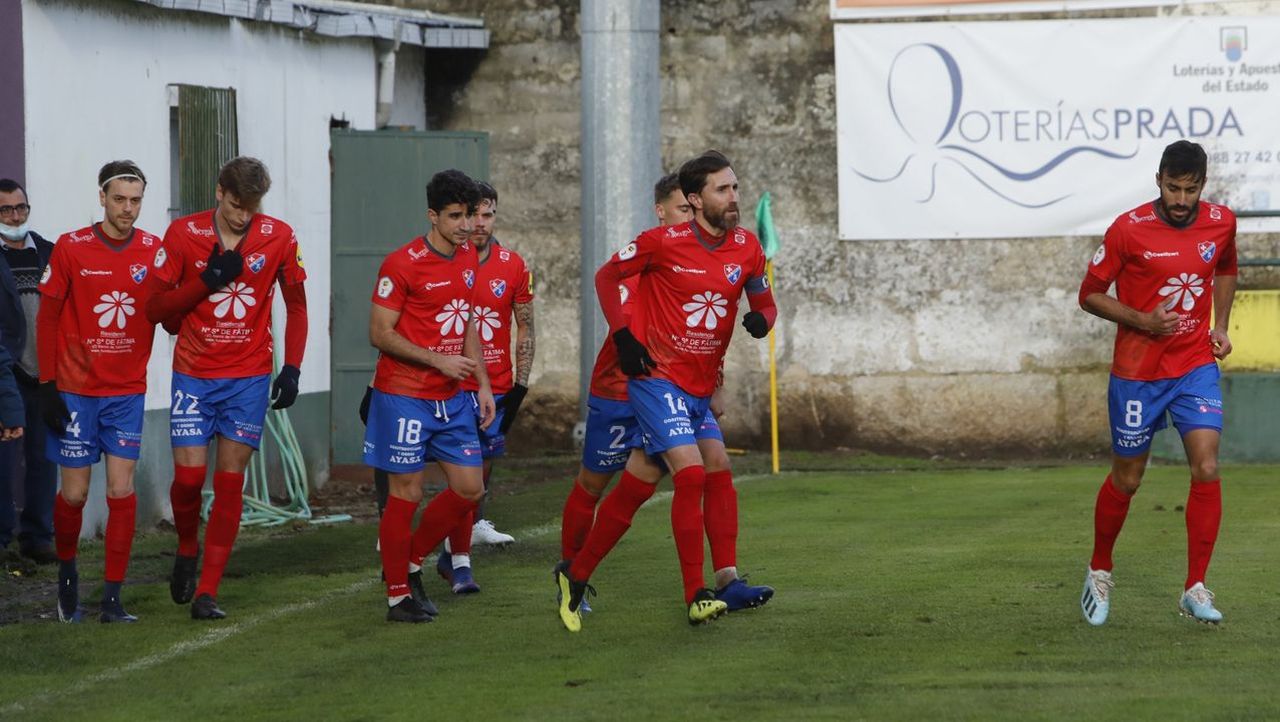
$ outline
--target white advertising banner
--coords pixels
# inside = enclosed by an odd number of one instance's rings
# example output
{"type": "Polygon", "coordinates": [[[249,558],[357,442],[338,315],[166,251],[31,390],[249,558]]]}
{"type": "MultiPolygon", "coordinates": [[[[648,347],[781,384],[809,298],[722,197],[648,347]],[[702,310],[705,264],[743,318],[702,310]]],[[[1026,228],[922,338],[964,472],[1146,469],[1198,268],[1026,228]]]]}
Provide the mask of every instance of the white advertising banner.
{"type": "MultiPolygon", "coordinates": [[[[1163,147],[1184,137],[1202,144],[1210,156],[1205,198],[1241,210],[1280,210],[1280,17],[1189,17],[1009,22],[836,25],[839,234],[844,239],[987,238],[1101,234],[1118,214],[1157,196],[1155,175],[1163,147]]],[[[1280,231],[1280,217],[1242,220],[1241,231],[1280,231]]]]}
{"type": "MultiPolygon", "coordinates": [[[[838,20],[890,17],[989,14],[1006,14],[1040,12],[1079,12],[1103,9],[1178,5],[1189,0],[831,0],[831,18],[838,20]]],[[[1190,0],[1195,3],[1208,0],[1190,0]]]]}

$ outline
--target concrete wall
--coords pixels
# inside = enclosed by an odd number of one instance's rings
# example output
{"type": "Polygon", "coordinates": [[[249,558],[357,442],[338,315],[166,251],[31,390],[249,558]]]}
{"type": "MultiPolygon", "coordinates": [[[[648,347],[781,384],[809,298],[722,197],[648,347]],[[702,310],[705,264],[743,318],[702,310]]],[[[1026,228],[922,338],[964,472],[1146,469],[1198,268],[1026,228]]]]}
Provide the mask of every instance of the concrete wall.
{"type": "MultiPolygon", "coordinates": [[[[952,454],[1093,452],[1106,450],[1105,387],[1113,327],[1078,310],[1075,295],[1086,264],[1100,239],[1093,237],[1005,240],[844,242],[837,239],[833,36],[827,0],[728,0],[719,3],[667,0],[662,3],[662,156],[668,169],[709,146],[728,153],[742,182],[745,223],[762,191],[771,191],[783,248],[777,260],[776,292],[782,311],[778,327],[783,447],[841,446],[952,454]]],[[[499,235],[529,258],[539,277],[539,350],[528,409],[563,440],[572,422],[577,369],[579,141],[578,0],[533,3],[519,0],[402,0],[396,4],[484,17],[493,39],[487,54],[464,62],[427,64],[428,102],[431,128],[481,130],[491,133],[492,179],[501,194],[499,235]]],[[[730,446],[767,444],[768,400],[766,346],[740,333],[728,354],[727,383],[732,399],[723,423],[730,446]]],[[[1166,11],[1246,14],[1277,12],[1272,3],[1216,3],[1166,11]]],[[[1248,235],[1239,239],[1243,256],[1275,255],[1276,239],[1248,235]]],[[[1245,270],[1242,284],[1261,283],[1258,273],[1245,270]]]]}

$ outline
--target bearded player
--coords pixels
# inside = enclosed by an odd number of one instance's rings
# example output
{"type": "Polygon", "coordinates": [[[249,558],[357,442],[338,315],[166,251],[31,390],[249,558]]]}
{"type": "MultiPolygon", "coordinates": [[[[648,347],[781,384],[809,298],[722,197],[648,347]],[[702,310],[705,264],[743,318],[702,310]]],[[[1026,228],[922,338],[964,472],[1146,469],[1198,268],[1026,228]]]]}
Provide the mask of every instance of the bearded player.
{"type": "Polygon", "coordinates": [[[163,260],[158,259],[154,274],[161,290],[146,307],[152,321],[180,324],[174,356],[170,431],[175,467],[170,496],[179,543],[169,591],[176,604],[191,602],[190,614],[196,620],[218,620],[227,616],[217,603],[220,582],[241,523],[245,469],[261,440],[267,408],[286,409],[296,400],[308,324],[301,251],[292,227],[259,211],[271,183],[266,166],[256,158],[238,157],[225,164],[219,172],[214,209],[174,220],[165,235],[163,260]],[[197,581],[199,517],[208,461],[208,447],[215,434],[218,438],[213,479],[214,498],[206,529],[202,560],[197,581]],[[284,365],[272,383],[273,351],[270,310],[278,284],[286,311],[284,365]]]}
{"type": "Polygon", "coordinates": [[[731,504],[724,486],[709,487],[697,432],[707,413],[732,331],[738,303],[745,290],[751,308],[742,323],[754,338],[766,337],[776,318],[776,307],[765,276],[765,256],[756,237],[738,226],[738,182],[728,158],[711,150],[680,167],[680,187],[694,210],[694,221],[679,226],[650,229],[612,257],[596,274],[597,293],[624,373],[631,377],[627,385],[629,403],[638,420],[645,455],[659,458],[663,465],[632,455],[638,462],[605,501],[583,549],[567,570],[556,568],[562,622],[572,632],[581,628],[580,606],[593,568],[625,533],[636,511],[653,493],[664,466],[672,472],[674,488],[671,516],[690,624],[706,623],[727,611],[729,604],[704,586],[704,504],[717,521],[708,526],[713,546],[737,537],[736,491],[731,504]],[[641,276],[633,313],[627,317],[616,289],[623,278],[641,276]]]}
{"type": "Polygon", "coordinates": [[[99,200],[105,212],[103,221],[59,237],[39,286],[43,297],[37,318],[41,409],[50,432],[46,442],[48,458],[61,467],[61,485],[54,504],[55,543],[59,561],[57,615],[61,622],[81,622],[76,557],[92,467],[105,455],[108,516],[105,534],[105,582],[99,618],[102,623],[135,622],[138,618],[126,612],[120,597],[134,538],[137,501],[133,478],[141,447],[147,365],[153,345],[154,326],[141,311],[153,288],[147,277],[164,258],[160,239],[133,226],[140,212],[147,180],[133,161],[113,161],[103,166],[98,174],[99,200]]]}
{"type": "Polygon", "coordinates": [[[1113,548],[1144,474],[1154,433],[1167,425],[1166,413],[1182,438],[1190,468],[1190,490],[1185,513],[1189,567],[1178,607],[1182,614],[1201,622],[1218,624],[1223,618],[1204,582],[1222,516],[1218,450],[1224,420],[1217,362],[1233,350],[1227,332],[1236,284],[1236,217],[1227,207],[1199,200],[1207,174],[1207,156],[1201,146],[1183,139],[1165,148],[1156,177],[1160,197],[1116,218],[1089,266],[1078,296],[1083,310],[1117,324],[1108,399],[1113,455],[1111,471],[1096,496],[1093,551],[1080,601],[1083,615],[1090,624],[1103,625],[1109,617],[1113,548]],[[1116,296],[1106,294],[1114,281],[1116,296]]]}

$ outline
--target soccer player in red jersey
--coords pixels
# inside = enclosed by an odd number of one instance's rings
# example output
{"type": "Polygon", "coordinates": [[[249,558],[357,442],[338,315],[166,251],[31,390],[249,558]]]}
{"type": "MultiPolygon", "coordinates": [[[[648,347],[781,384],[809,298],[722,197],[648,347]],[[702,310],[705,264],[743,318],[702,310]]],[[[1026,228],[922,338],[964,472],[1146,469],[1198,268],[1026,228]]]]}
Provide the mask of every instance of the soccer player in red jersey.
{"type": "Polygon", "coordinates": [[[238,157],[225,164],[218,175],[216,208],[175,220],[165,235],[163,260],[158,258],[154,275],[160,288],[146,308],[153,321],[180,324],[174,358],[170,432],[176,469],[170,495],[179,540],[170,590],[175,603],[191,602],[192,619],[214,620],[226,617],[216,601],[221,578],[236,538],[242,516],[244,472],[261,439],[268,402],[274,410],[287,408],[295,402],[307,333],[304,266],[297,238],[289,224],[259,212],[260,202],[271,186],[267,168],[256,158],[238,157]],[[196,583],[199,517],[210,442],[215,434],[219,437],[213,478],[214,498],[206,530],[202,566],[196,583]],[[272,385],[273,351],[270,308],[278,284],[286,311],[284,364],[272,385]]]}
{"type": "Polygon", "coordinates": [[[1227,207],[1199,200],[1207,174],[1207,157],[1201,145],[1183,140],[1165,148],[1156,177],[1160,197],[1119,216],[1109,228],[1088,269],[1078,295],[1083,310],[1118,324],[1108,398],[1113,453],[1112,468],[1097,495],[1094,520],[1095,540],[1081,598],[1082,613],[1091,624],[1102,625],[1109,615],[1113,547],[1145,470],[1154,433],[1165,426],[1167,413],[1181,436],[1190,466],[1190,491],[1185,514],[1188,548],[1188,571],[1178,609],[1185,615],[1206,623],[1219,623],[1223,617],[1203,583],[1222,518],[1218,449],[1224,419],[1217,362],[1233,350],[1227,332],[1237,282],[1236,217],[1227,207]],[[1116,296],[1106,294],[1114,281],[1116,296]]]}
{"type": "Polygon", "coordinates": [[[388,255],[381,267],[372,300],[369,341],[380,352],[371,395],[364,447],[364,463],[389,472],[389,494],[378,530],[388,604],[387,621],[418,623],[432,620],[434,609],[422,589],[421,566],[425,556],[471,516],[484,492],[481,447],[477,429],[487,429],[495,418],[495,405],[476,324],[472,320],[478,274],[477,251],[469,242],[480,194],[474,181],[457,169],[436,173],[427,186],[429,232],[388,255]],[[449,485],[428,503],[415,530],[410,527],[422,495],[426,459],[437,461],[449,485]],[[474,403],[462,388],[462,382],[473,375],[478,383],[474,403]]]}
{"type": "MultiPolygon", "coordinates": [[[[490,184],[477,181],[480,198],[470,242],[477,252],[478,268],[476,279],[473,317],[479,334],[485,364],[496,406],[496,415],[492,424],[478,431],[482,451],[485,498],[488,494],[493,460],[505,454],[505,437],[527,393],[535,345],[532,279],[524,259],[516,252],[502,245],[493,235],[497,209],[497,192],[490,184]],[[512,318],[517,328],[514,365],[510,354],[512,318]]],[[[455,595],[480,591],[473,577],[470,562],[471,543],[504,545],[515,541],[512,536],[498,531],[484,515],[485,502],[483,497],[473,516],[451,532],[446,548],[437,561],[437,572],[449,582],[455,595]]],[[[463,387],[478,408],[479,383],[473,376],[463,381],[463,387]]]]}
{"type": "Polygon", "coordinates": [[[105,538],[105,583],[100,612],[100,622],[135,622],[137,618],[125,611],[120,597],[135,531],[136,505],[133,477],[141,446],[147,364],[152,350],[154,326],[141,311],[153,288],[148,278],[165,258],[160,239],[133,226],[141,210],[146,181],[142,171],[132,161],[112,161],[101,168],[98,178],[104,221],[60,236],[39,285],[43,297],[37,320],[42,412],[51,431],[47,439],[47,458],[61,466],[61,486],[54,505],[55,542],[59,561],[57,618],[65,623],[81,621],[76,556],[92,466],[105,452],[108,516],[105,538]]]}
{"type": "MultiPolygon", "coordinates": [[[[738,181],[727,157],[710,150],[680,167],[680,187],[694,210],[693,222],[648,230],[610,259],[596,274],[597,293],[616,346],[622,371],[631,377],[627,385],[628,399],[640,427],[645,456],[659,457],[673,475],[672,525],[684,581],[684,596],[691,625],[710,621],[726,611],[729,604],[704,587],[704,505],[720,522],[709,527],[713,547],[737,537],[736,492],[731,503],[723,486],[709,487],[698,436],[716,385],[741,295],[745,290],[751,308],[742,325],[756,338],[766,337],[777,315],[766,277],[764,253],[754,235],[738,226],[738,181]],[[633,313],[627,317],[616,289],[623,278],[640,275],[633,313]]],[[[571,632],[581,628],[580,607],[592,570],[625,532],[638,507],[651,496],[664,469],[656,463],[634,454],[618,487],[607,498],[582,550],[567,569],[556,567],[562,621],[571,632]]]]}

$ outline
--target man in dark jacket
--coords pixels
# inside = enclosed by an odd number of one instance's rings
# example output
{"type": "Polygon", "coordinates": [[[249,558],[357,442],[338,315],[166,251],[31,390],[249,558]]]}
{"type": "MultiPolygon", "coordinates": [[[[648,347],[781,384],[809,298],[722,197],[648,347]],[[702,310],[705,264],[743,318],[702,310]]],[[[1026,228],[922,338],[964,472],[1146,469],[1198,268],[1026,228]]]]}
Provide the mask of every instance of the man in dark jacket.
{"type": "Polygon", "coordinates": [[[7,441],[13,439],[21,438],[25,421],[25,415],[20,394],[12,373],[12,361],[4,345],[0,343],[0,441],[7,441]]]}
{"type": "Polygon", "coordinates": [[[28,228],[28,222],[31,209],[25,189],[16,180],[0,179],[0,338],[12,362],[12,368],[25,410],[25,437],[0,442],[0,549],[6,548],[16,534],[20,553],[42,564],[55,562],[57,558],[53,547],[52,513],[56,484],[56,466],[45,457],[45,430],[38,401],[38,368],[36,355],[35,320],[40,298],[38,284],[48,265],[53,245],[28,228]],[[15,493],[19,478],[24,478],[24,502],[20,519],[15,518],[15,493]],[[16,472],[20,454],[25,458],[25,476],[19,477],[16,472]]]}

